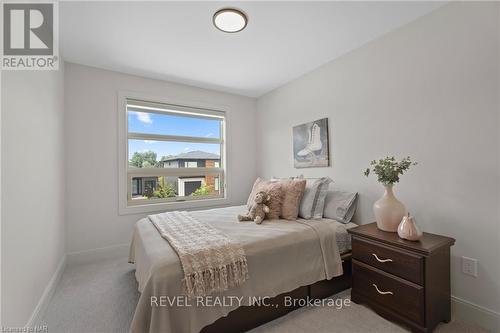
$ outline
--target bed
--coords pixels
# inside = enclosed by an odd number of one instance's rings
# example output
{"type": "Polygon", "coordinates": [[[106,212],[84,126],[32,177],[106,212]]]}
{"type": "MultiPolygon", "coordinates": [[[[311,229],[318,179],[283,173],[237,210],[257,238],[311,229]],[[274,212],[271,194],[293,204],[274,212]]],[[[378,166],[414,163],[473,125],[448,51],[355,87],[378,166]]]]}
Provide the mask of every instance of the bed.
{"type": "Polygon", "coordinates": [[[183,297],[181,285],[182,271],[178,256],[166,240],[162,238],[152,223],[146,218],[136,222],[130,250],[130,262],[135,263],[138,289],[141,294],[130,329],[131,332],[169,332],[176,333],[215,332],[223,330],[242,331],[252,328],[297,308],[300,304],[294,304],[287,307],[279,306],[286,295],[296,298],[325,297],[335,292],[348,288],[350,281],[350,266],[346,262],[350,253],[350,238],[345,230],[356,225],[352,223],[342,224],[332,219],[290,221],[284,220],[266,220],[261,226],[251,222],[237,222],[236,215],[246,210],[246,205],[190,212],[194,218],[213,225],[242,245],[247,257],[250,278],[242,285],[216,295],[211,295],[212,302],[190,300],[183,297]],[[158,299],[164,299],[163,304],[159,303],[158,299]]]}

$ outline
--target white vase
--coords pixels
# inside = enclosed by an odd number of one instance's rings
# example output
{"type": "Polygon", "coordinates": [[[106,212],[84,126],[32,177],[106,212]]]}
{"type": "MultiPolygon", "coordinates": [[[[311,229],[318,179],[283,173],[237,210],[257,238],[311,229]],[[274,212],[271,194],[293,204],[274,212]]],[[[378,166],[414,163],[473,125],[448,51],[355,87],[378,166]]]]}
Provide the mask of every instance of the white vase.
{"type": "Polygon", "coordinates": [[[385,231],[392,232],[397,232],[398,227],[403,217],[406,215],[407,211],[404,205],[394,196],[393,187],[392,185],[386,185],[384,195],[378,200],[374,203],[373,208],[377,224],[378,229],[385,231]]]}

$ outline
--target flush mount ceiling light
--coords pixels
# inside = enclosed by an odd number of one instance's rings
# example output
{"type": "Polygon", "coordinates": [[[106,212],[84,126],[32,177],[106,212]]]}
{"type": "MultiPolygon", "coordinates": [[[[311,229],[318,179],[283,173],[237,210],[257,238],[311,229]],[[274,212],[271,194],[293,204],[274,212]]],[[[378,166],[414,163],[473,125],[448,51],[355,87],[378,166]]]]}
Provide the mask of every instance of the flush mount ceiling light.
{"type": "Polygon", "coordinates": [[[246,27],[247,23],[247,16],[241,11],[236,9],[230,8],[223,8],[215,13],[213,17],[213,23],[216,28],[224,32],[231,33],[242,31],[246,27]]]}

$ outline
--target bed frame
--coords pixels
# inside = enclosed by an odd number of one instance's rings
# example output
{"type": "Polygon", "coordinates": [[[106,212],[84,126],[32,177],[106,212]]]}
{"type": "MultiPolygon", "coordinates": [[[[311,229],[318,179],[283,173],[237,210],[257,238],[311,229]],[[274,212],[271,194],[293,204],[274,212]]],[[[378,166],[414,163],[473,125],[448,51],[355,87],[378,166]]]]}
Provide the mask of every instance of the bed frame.
{"type": "Polygon", "coordinates": [[[289,296],[296,300],[303,299],[322,299],[351,287],[351,252],[341,255],[344,275],[328,280],[322,280],[310,285],[302,286],[289,292],[281,294],[266,301],[266,305],[262,305],[242,306],[232,311],[226,316],[203,328],[200,333],[212,333],[229,332],[234,333],[247,331],[273,320],[301,307],[300,305],[292,306],[285,306],[285,297],[289,296]]]}

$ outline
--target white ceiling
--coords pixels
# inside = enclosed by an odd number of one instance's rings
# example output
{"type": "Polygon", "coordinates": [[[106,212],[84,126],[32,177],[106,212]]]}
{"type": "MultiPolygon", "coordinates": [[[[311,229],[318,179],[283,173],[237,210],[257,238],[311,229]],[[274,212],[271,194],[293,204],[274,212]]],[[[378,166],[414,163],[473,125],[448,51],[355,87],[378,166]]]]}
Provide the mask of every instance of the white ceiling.
{"type": "Polygon", "coordinates": [[[148,77],[255,97],[270,91],[378,37],[438,8],[443,3],[431,2],[60,2],[60,45],[62,56],[66,61],[148,77]],[[249,23],[244,31],[234,34],[223,33],[212,26],[212,16],[215,11],[228,6],[242,9],[249,16],[249,23]]]}

